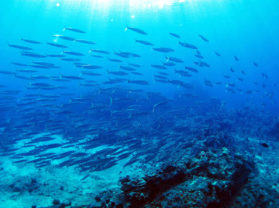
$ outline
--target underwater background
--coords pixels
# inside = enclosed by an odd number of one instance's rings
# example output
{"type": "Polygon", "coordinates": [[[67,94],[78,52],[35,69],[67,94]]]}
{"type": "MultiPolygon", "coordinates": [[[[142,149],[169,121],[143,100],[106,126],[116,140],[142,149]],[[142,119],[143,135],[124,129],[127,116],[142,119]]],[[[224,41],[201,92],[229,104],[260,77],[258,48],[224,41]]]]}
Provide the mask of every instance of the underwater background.
{"type": "Polygon", "coordinates": [[[279,2],[274,0],[263,1],[253,0],[105,0],[10,0],[1,3],[0,12],[0,149],[0,208],[117,207],[195,207],[199,208],[238,207],[279,207],[279,98],[278,94],[279,14],[279,2]]]}

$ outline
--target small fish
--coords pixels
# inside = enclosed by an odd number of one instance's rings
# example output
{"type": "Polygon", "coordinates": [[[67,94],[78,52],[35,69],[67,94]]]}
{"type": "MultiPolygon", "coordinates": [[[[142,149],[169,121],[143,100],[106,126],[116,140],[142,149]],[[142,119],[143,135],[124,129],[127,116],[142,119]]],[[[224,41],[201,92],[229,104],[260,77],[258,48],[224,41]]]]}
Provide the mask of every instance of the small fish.
{"type": "Polygon", "coordinates": [[[77,52],[67,51],[62,52],[69,55],[78,56],[84,56],[84,54],[77,52]]]}
{"type": "Polygon", "coordinates": [[[0,70],[0,74],[13,75],[16,73],[8,71],[2,70],[0,70]]]}
{"type": "Polygon", "coordinates": [[[107,73],[119,76],[124,76],[128,75],[128,73],[121,71],[111,71],[107,73]]]}
{"type": "Polygon", "coordinates": [[[47,42],[48,45],[60,48],[69,48],[67,46],[59,44],[47,42]]]}
{"type": "Polygon", "coordinates": [[[152,112],[154,113],[157,107],[164,105],[168,103],[168,101],[163,101],[159,103],[153,105],[152,112]]]}
{"type": "Polygon", "coordinates": [[[161,65],[156,65],[152,64],[151,67],[159,69],[167,69],[165,66],[161,65]]]}
{"type": "Polygon", "coordinates": [[[74,28],[70,27],[65,27],[64,30],[66,30],[78,33],[84,33],[82,34],[86,33],[86,32],[79,29],[74,28]]]}
{"type": "Polygon", "coordinates": [[[175,63],[171,62],[166,62],[168,63],[164,63],[164,65],[170,67],[175,66],[175,63]]]}
{"type": "Polygon", "coordinates": [[[165,58],[169,61],[172,61],[178,63],[183,63],[184,61],[178,58],[174,57],[167,57],[165,58]]]}
{"type": "Polygon", "coordinates": [[[184,68],[192,72],[198,73],[199,71],[196,69],[192,67],[187,67],[187,66],[184,68]]]}
{"type": "Polygon", "coordinates": [[[181,42],[180,40],[179,44],[183,47],[191,49],[193,49],[197,50],[198,49],[196,45],[195,47],[195,45],[184,42],[181,42]]]}
{"type": "Polygon", "coordinates": [[[153,46],[153,44],[147,41],[140,40],[136,40],[136,42],[141,44],[149,46],[153,46]]]}
{"type": "Polygon", "coordinates": [[[65,40],[72,41],[76,40],[74,38],[62,35],[56,34],[57,35],[53,35],[53,37],[55,37],[65,40]]]}
{"type": "Polygon", "coordinates": [[[188,71],[180,70],[175,70],[175,73],[177,73],[184,77],[192,77],[192,76],[188,71]]]}
{"type": "Polygon", "coordinates": [[[205,80],[204,83],[205,85],[209,87],[213,87],[213,83],[209,80],[205,80]]]}
{"type": "Polygon", "coordinates": [[[132,74],[137,75],[144,75],[142,73],[136,72],[131,72],[132,74]]]}
{"type": "Polygon", "coordinates": [[[104,54],[110,54],[110,52],[103,50],[92,49],[88,52],[92,52],[104,54]]]}
{"type": "Polygon", "coordinates": [[[160,47],[158,48],[153,48],[153,50],[164,53],[174,52],[174,49],[164,47],[160,47]]]}
{"type": "Polygon", "coordinates": [[[175,33],[169,33],[170,35],[176,38],[180,39],[180,35],[179,35],[175,33]]]}
{"type": "Polygon", "coordinates": [[[203,41],[208,42],[210,41],[203,36],[199,34],[199,36],[203,41]]]}
{"type": "Polygon", "coordinates": [[[114,59],[108,58],[109,61],[114,62],[118,62],[119,63],[123,61],[119,59],[114,59]]]}
{"type": "Polygon", "coordinates": [[[34,73],[38,71],[33,70],[19,69],[18,69],[15,71],[25,73],[34,73]]]}
{"type": "Polygon", "coordinates": [[[33,44],[41,44],[41,42],[36,41],[28,39],[25,39],[21,38],[22,41],[33,44]]]}
{"type": "Polygon", "coordinates": [[[86,65],[81,65],[82,68],[89,69],[97,69],[102,68],[102,66],[96,65],[92,65],[88,64],[86,65]]]}
{"type": "Polygon", "coordinates": [[[24,46],[12,44],[8,44],[8,46],[14,48],[24,50],[34,50],[32,48],[24,46]]]}
{"type": "Polygon", "coordinates": [[[146,35],[148,34],[146,32],[142,30],[137,28],[129,27],[127,26],[125,30],[130,30],[135,32],[139,34],[146,35]]]}
{"type": "Polygon", "coordinates": [[[148,85],[149,83],[147,81],[143,80],[128,80],[128,83],[136,84],[141,85],[148,85]]]}
{"type": "Polygon", "coordinates": [[[139,64],[129,63],[129,65],[133,66],[138,68],[141,67],[139,64]]]}
{"type": "Polygon", "coordinates": [[[78,76],[69,76],[63,75],[60,77],[67,79],[77,80],[81,80],[84,79],[78,76]]]}
{"type": "Polygon", "coordinates": [[[120,66],[121,69],[128,71],[136,71],[136,69],[129,66],[120,66]]]}
{"type": "Polygon", "coordinates": [[[44,62],[33,62],[34,64],[46,66],[53,67],[54,65],[55,64],[44,62]]]}
{"type": "Polygon", "coordinates": [[[266,143],[260,143],[263,147],[268,148],[270,146],[266,143]]]}
{"type": "Polygon", "coordinates": [[[100,59],[105,57],[98,55],[91,55],[91,57],[95,58],[99,58],[100,59]]]}
{"type": "Polygon", "coordinates": [[[23,56],[27,56],[37,58],[44,58],[47,56],[35,53],[28,52],[24,52],[20,54],[23,56]]]}
{"type": "Polygon", "coordinates": [[[90,76],[101,76],[101,74],[100,73],[96,73],[84,71],[80,73],[82,73],[82,74],[90,76]]]}
{"type": "Polygon", "coordinates": [[[60,54],[50,54],[46,56],[50,57],[59,58],[66,57],[64,55],[60,54]]]}
{"type": "Polygon", "coordinates": [[[74,40],[77,42],[86,44],[90,45],[94,45],[97,43],[90,41],[79,39],[74,40]]]}
{"type": "Polygon", "coordinates": [[[16,62],[12,62],[12,64],[17,65],[15,66],[27,67],[29,65],[16,62]]]}
{"type": "Polygon", "coordinates": [[[61,58],[62,61],[67,61],[71,62],[80,61],[80,59],[74,58],[61,58]]]}
{"type": "Polygon", "coordinates": [[[216,52],[215,51],[216,56],[220,57],[222,55],[220,53],[216,52]]]}
{"type": "Polygon", "coordinates": [[[235,61],[237,61],[238,63],[239,59],[237,56],[236,56],[234,56],[235,61]]]}

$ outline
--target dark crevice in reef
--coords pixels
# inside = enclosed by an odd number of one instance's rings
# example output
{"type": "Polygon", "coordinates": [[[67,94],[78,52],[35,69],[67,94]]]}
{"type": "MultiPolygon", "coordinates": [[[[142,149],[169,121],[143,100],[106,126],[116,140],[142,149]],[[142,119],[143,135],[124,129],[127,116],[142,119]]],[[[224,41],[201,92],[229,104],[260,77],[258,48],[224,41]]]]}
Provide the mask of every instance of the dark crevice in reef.
{"type": "Polygon", "coordinates": [[[121,180],[121,188],[122,192],[117,198],[118,203],[110,201],[106,203],[107,200],[103,201],[101,207],[117,207],[112,205],[118,204],[118,207],[140,208],[170,207],[205,208],[219,208],[228,207],[236,195],[246,183],[253,168],[253,164],[244,159],[239,155],[233,154],[226,148],[220,148],[219,150],[211,151],[202,151],[189,161],[166,166],[153,174],[139,179],[133,179],[127,176],[121,180]]]}

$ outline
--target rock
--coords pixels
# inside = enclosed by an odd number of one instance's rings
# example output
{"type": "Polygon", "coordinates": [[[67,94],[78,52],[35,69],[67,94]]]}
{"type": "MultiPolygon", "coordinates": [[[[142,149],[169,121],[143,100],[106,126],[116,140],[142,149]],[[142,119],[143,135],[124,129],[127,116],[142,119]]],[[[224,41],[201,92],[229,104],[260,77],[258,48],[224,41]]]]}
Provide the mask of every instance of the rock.
{"type": "Polygon", "coordinates": [[[52,203],[54,204],[52,205],[59,205],[60,203],[60,201],[56,199],[54,199],[52,203]]]}
{"type": "Polygon", "coordinates": [[[235,195],[246,182],[253,166],[249,163],[240,157],[230,153],[228,149],[222,149],[214,152],[208,151],[202,151],[194,158],[187,162],[180,161],[179,166],[167,166],[153,175],[145,177],[141,179],[132,180],[131,178],[127,177],[121,180],[125,203],[133,207],[162,207],[213,208],[223,207],[229,204],[235,195]]]}

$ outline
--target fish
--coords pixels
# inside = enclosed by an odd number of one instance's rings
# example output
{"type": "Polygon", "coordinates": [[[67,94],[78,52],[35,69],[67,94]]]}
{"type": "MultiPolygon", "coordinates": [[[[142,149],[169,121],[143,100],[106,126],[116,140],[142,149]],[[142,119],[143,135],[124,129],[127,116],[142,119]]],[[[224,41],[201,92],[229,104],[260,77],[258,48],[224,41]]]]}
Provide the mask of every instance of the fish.
{"type": "Polygon", "coordinates": [[[119,56],[124,58],[137,57],[137,58],[141,56],[138,54],[133,53],[129,52],[114,52],[115,55],[119,56]]]}
{"type": "Polygon", "coordinates": [[[168,69],[166,67],[162,65],[158,65],[152,64],[151,67],[159,69],[168,69]]]}
{"type": "Polygon", "coordinates": [[[120,66],[121,69],[128,71],[136,71],[136,69],[129,66],[120,66]]]}
{"type": "Polygon", "coordinates": [[[266,148],[268,148],[270,146],[266,143],[260,143],[261,145],[262,146],[266,148]]]}
{"type": "Polygon", "coordinates": [[[59,44],[47,42],[48,45],[59,48],[65,48],[63,49],[68,48],[67,46],[59,44]]]}
{"type": "Polygon", "coordinates": [[[18,69],[15,71],[25,73],[34,73],[38,71],[32,70],[28,69],[30,70],[26,69],[18,69]]]}
{"type": "Polygon", "coordinates": [[[99,55],[91,55],[91,57],[96,58],[105,58],[103,56],[99,55]]]}
{"type": "Polygon", "coordinates": [[[237,61],[238,63],[239,59],[237,56],[236,56],[234,56],[235,61],[237,61]]]}
{"type": "Polygon", "coordinates": [[[177,73],[184,77],[192,77],[192,76],[188,71],[180,70],[175,70],[175,73],[177,73]]]}
{"type": "Polygon", "coordinates": [[[67,51],[62,52],[69,55],[78,56],[83,56],[85,55],[79,52],[67,51]]]}
{"type": "Polygon", "coordinates": [[[25,39],[21,38],[22,41],[33,44],[41,44],[41,42],[36,41],[28,39],[25,39]]]}
{"type": "Polygon", "coordinates": [[[148,85],[149,83],[147,81],[143,80],[128,80],[128,83],[136,84],[141,85],[148,85]]]}
{"type": "Polygon", "coordinates": [[[217,52],[215,52],[215,55],[219,57],[221,56],[221,54],[217,52]]]}
{"type": "Polygon", "coordinates": [[[57,37],[57,38],[70,41],[74,41],[76,39],[74,38],[62,35],[56,34],[57,35],[53,35],[53,37],[57,37]]]}
{"type": "Polygon", "coordinates": [[[70,76],[66,75],[61,75],[62,78],[74,80],[81,80],[84,78],[77,76],[72,76],[68,75],[70,76]]]}
{"type": "Polygon", "coordinates": [[[101,76],[101,74],[100,73],[96,73],[92,72],[82,71],[81,73],[85,75],[92,76],[101,76]]]}
{"type": "Polygon", "coordinates": [[[175,66],[175,63],[171,62],[166,62],[168,63],[164,63],[164,65],[170,67],[175,66]]]}
{"type": "Polygon", "coordinates": [[[74,58],[61,58],[62,61],[67,61],[71,62],[80,61],[80,59],[74,58]]]}
{"type": "Polygon", "coordinates": [[[265,73],[261,73],[261,76],[266,79],[268,79],[268,75],[265,73]]]}
{"type": "Polygon", "coordinates": [[[11,63],[17,66],[26,67],[29,65],[17,62],[13,62],[11,63]]]}
{"type": "Polygon", "coordinates": [[[167,77],[160,75],[154,75],[155,78],[162,79],[169,79],[167,77]]]}
{"type": "Polygon", "coordinates": [[[172,33],[170,32],[169,34],[174,37],[180,39],[181,38],[180,35],[176,34],[177,33],[172,33]]]}
{"type": "Polygon", "coordinates": [[[14,48],[24,50],[34,50],[32,48],[24,46],[12,44],[8,44],[8,46],[14,48]]]}
{"type": "Polygon", "coordinates": [[[36,58],[44,58],[47,56],[39,54],[30,52],[25,52],[21,53],[22,56],[26,56],[36,58]]]}
{"type": "Polygon", "coordinates": [[[209,42],[209,40],[203,36],[199,34],[198,36],[204,41],[207,42],[209,42]]]}
{"type": "Polygon", "coordinates": [[[34,64],[46,66],[53,67],[54,65],[55,64],[44,62],[33,62],[34,64]]]}
{"type": "Polygon", "coordinates": [[[213,83],[209,80],[205,80],[204,83],[205,85],[209,87],[213,87],[213,83]]]}
{"type": "Polygon", "coordinates": [[[64,30],[68,31],[66,30],[74,32],[79,33],[85,34],[86,32],[82,30],[70,27],[65,27],[64,30]]]}
{"type": "Polygon", "coordinates": [[[160,106],[167,104],[168,104],[168,101],[163,101],[158,103],[157,103],[153,105],[152,109],[152,113],[154,113],[156,109],[160,106]]]}
{"type": "Polygon", "coordinates": [[[0,74],[13,75],[16,73],[14,72],[2,70],[0,70],[0,74]]]}
{"type": "Polygon", "coordinates": [[[127,76],[128,74],[128,73],[121,71],[110,71],[107,73],[120,76],[127,76]]]}
{"type": "Polygon", "coordinates": [[[149,46],[153,46],[153,44],[147,41],[140,40],[136,40],[136,42],[141,44],[149,46]]]}
{"type": "Polygon", "coordinates": [[[114,59],[108,58],[109,61],[114,62],[118,62],[119,63],[123,61],[119,59],[114,59]]]}
{"type": "Polygon", "coordinates": [[[184,42],[179,41],[179,45],[181,45],[181,46],[186,48],[193,49],[197,50],[198,48],[198,47],[192,44],[184,42]]]}
{"type": "Polygon", "coordinates": [[[64,55],[60,54],[48,54],[47,57],[60,58],[66,57],[64,55]]]}
{"type": "Polygon", "coordinates": [[[203,61],[197,61],[199,62],[195,62],[193,63],[200,67],[210,67],[210,65],[203,61]]]}
{"type": "Polygon", "coordinates": [[[174,49],[170,48],[162,47],[158,47],[160,48],[153,48],[153,50],[164,53],[174,52],[174,49]]]}
{"type": "Polygon", "coordinates": [[[192,72],[198,73],[199,71],[196,69],[192,67],[187,67],[187,66],[184,68],[192,72]]]}
{"type": "Polygon", "coordinates": [[[142,35],[149,35],[144,31],[142,30],[137,28],[129,27],[127,26],[125,30],[130,30],[142,35]]]}
{"type": "Polygon", "coordinates": [[[137,75],[144,75],[142,73],[136,72],[131,72],[132,74],[137,75]]]}
{"type": "Polygon", "coordinates": [[[77,42],[86,44],[91,45],[95,45],[96,43],[92,41],[90,41],[79,39],[74,40],[77,42]]]}
{"type": "Polygon", "coordinates": [[[92,49],[88,52],[92,52],[104,54],[110,54],[110,52],[108,51],[102,50],[92,49]]]}
{"type": "Polygon", "coordinates": [[[141,67],[139,64],[131,63],[128,64],[134,67],[138,67],[137,68],[141,67]]]}
{"type": "Polygon", "coordinates": [[[172,61],[178,63],[183,63],[184,61],[178,58],[174,57],[167,57],[165,58],[169,61],[172,61]]]}
{"type": "Polygon", "coordinates": [[[86,65],[81,65],[82,68],[89,69],[98,69],[103,68],[103,67],[99,65],[94,65],[88,64],[86,65]]]}

